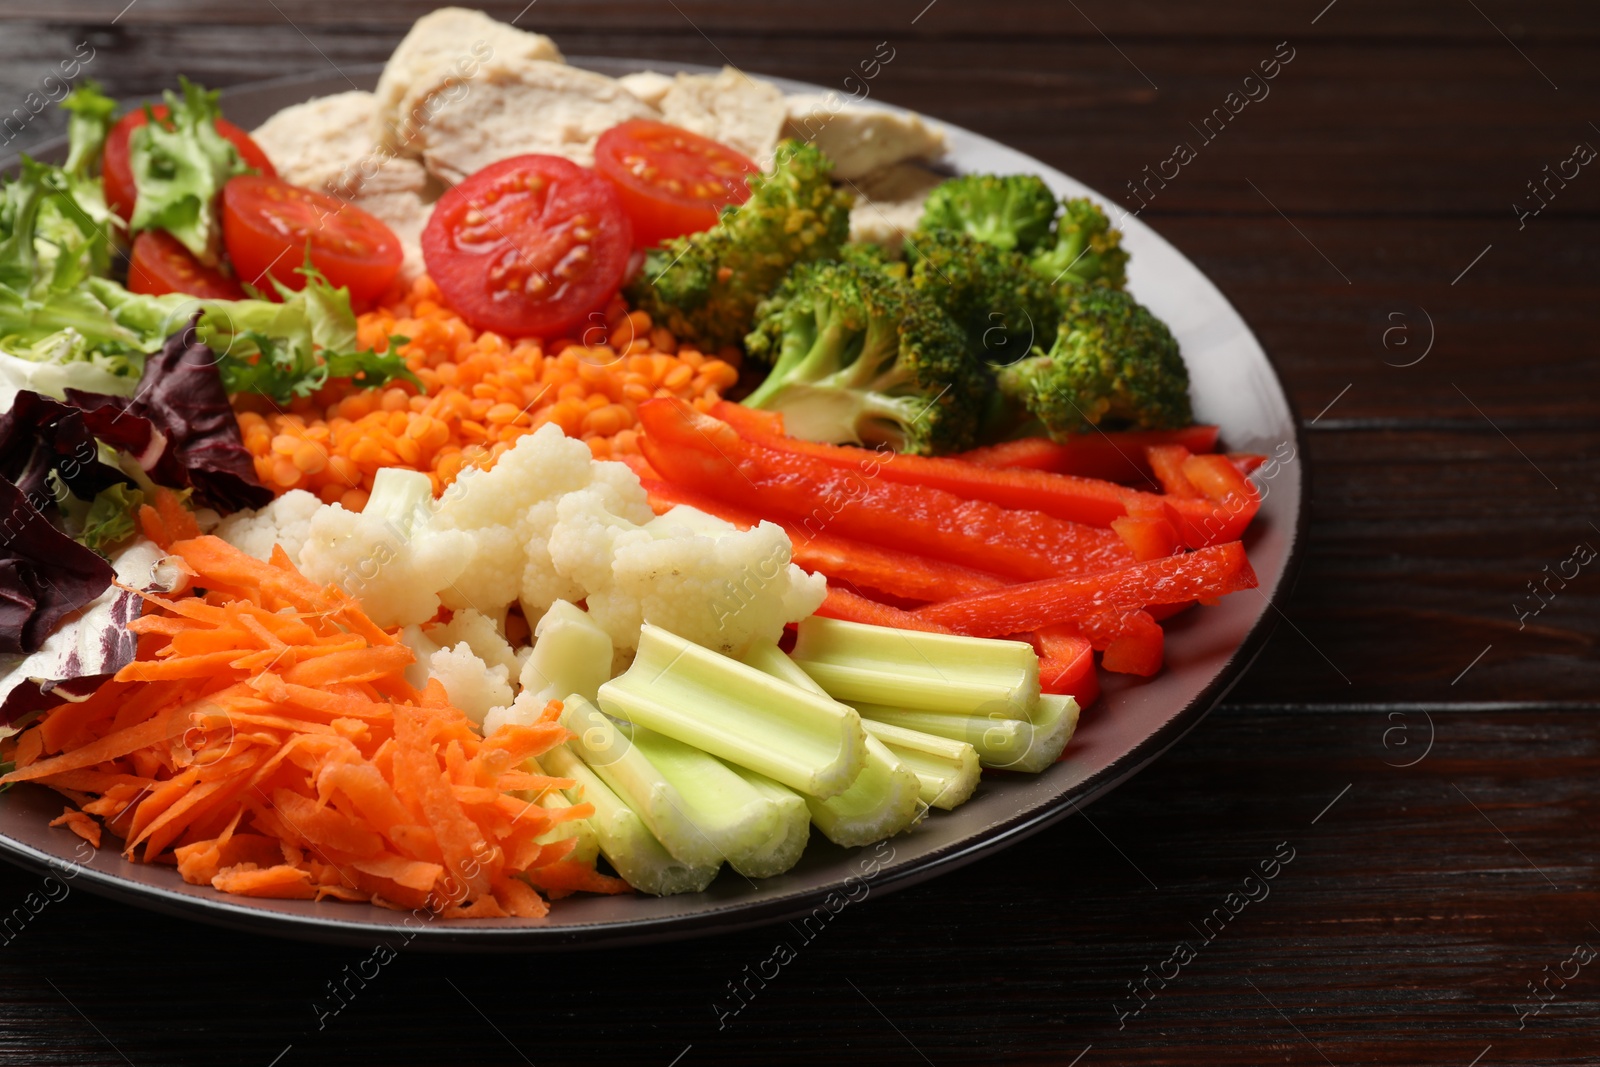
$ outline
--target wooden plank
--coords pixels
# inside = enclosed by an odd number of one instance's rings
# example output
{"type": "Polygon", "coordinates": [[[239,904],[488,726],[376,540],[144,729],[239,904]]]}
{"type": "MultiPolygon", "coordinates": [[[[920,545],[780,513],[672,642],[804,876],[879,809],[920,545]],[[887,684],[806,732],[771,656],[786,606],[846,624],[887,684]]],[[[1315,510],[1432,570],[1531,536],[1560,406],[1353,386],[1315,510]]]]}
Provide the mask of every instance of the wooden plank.
{"type": "Polygon", "coordinates": [[[1600,425],[1587,430],[1519,428],[1509,441],[1496,434],[1413,431],[1331,431],[1315,433],[1310,440],[1313,488],[1310,535],[1300,581],[1282,610],[1287,618],[1232,696],[1240,702],[1323,702],[1593,700],[1600,689],[1600,562],[1569,562],[1580,543],[1600,549],[1600,489],[1587,458],[1600,448],[1600,425]]]}
{"type": "MultiPolygon", "coordinates": [[[[205,930],[78,893],[47,906],[9,945],[0,990],[8,1007],[1,1063],[123,1063],[204,1064],[291,1062],[419,1063],[548,1063],[813,1064],[820,1062],[946,1063],[1157,1064],[1471,1064],[1506,1064],[1591,1065],[1600,986],[1591,963],[1519,1031],[1515,1006],[1580,943],[1598,946],[1594,789],[1600,754],[1589,712],[1434,713],[1435,745],[1413,768],[1386,766],[1383,715],[1282,715],[1225,707],[1144,773],[1070,820],[983,862],[889,897],[873,889],[810,934],[784,923],[686,944],[540,957],[560,972],[530,1000],[527,957],[436,958],[405,951],[377,966],[370,946],[332,948],[205,930]],[[1148,968],[1173,976],[1118,1026],[1148,968]],[[115,938],[118,953],[68,952],[73,938],[115,938]],[[1181,941],[1197,952],[1179,971],[1162,965],[1181,941]],[[1291,852],[1272,880],[1261,879],[1261,863],[1291,852]],[[1223,923],[1214,910],[1254,895],[1223,923]],[[788,963],[768,964],[779,942],[794,952],[788,963]]],[[[0,867],[0,902],[19,902],[39,885],[37,875],[0,867]]]]}

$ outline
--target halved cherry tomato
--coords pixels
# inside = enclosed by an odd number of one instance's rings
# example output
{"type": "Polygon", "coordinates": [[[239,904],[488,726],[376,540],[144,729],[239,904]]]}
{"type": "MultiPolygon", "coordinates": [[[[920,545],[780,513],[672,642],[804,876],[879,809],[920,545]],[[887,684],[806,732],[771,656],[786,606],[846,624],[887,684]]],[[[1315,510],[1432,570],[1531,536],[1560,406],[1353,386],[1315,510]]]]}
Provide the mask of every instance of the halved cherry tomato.
{"type": "Polygon", "coordinates": [[[138,234],[133,243],[128,278],[128,289],[136,294],[157,295],[178,292],[206,299],[241,300],[247,295],[236,280],[200,263],[186,247],[165,231],[147,230],[138,234]]]}
{"type": "Polygon", "coordinates": [[[480,170],[444,194],[437,203],[420,240],[427,270],[453,309],[475,327],[509,336],[555,336],[585,321],[590,313],[603,307],[621,283],[630,253],[633,232],[612,185],[591,171],[558,156],[526,155],[507,159],[480,170]]]}
{"type": "Polygon", "coordinates": [[[724,145],[681,128],[646,119],[633,119],[602,133],[595,146],[595,169],[616,187],[621,203],[633,224],[635,240],[639,247],[650,247],[670,237],[704,230],[714,225],[723,206],[743,203],[751,194],[745,177],[761,171],[753,161],[724,145]]]}
{"type": "Polygon", "coordinates": [[[229,257],[240,279],[265,290],[268,275],[294,290],[303,289],[306,279],[297,271],[304,265],[308,243],[311,262],[334,286],[347,286],[355,304],[368,303],[383,293],[400,268],[404,253],[398,238],[381,220],[348,202],[273,178],[246,175],[232,178],[222,190],[223,236],[229,257]]]}
{"type": "MultiPolygon", "coordinates": [[[[122,117],[108,134],[101,166],[107,205],[125,221],[131,218],[136,192],[130,157],[129,141],[134,129],[147,124],[148,118],[142,107],[122,117]]],[[[217,131],[237,148],[246,165],[269,177],[277,177],[275,169],[265,153],[244,130],[223,119],[217,119],[217,131]]],[[[157,119],[165,119],[169,109],[164,104],[151,106],[157,119]]]]}

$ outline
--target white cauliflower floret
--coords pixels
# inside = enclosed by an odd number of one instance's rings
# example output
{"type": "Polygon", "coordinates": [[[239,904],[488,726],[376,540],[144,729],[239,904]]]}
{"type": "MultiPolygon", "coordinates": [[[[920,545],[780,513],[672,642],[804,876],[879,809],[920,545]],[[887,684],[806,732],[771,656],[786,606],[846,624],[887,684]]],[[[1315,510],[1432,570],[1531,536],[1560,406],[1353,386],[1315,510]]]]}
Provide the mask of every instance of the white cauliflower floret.
{"type": "Polygon", "coordinates": [[[606,492],[598,487],[569,493],[558,504],[558,519],[549,536],[548,550],[555,571],[571,579],[584,589],[591,598],[611,584],[613,558],[626,544],[651,541],[651,533],[639,525],[610,511],[606,492]]]}
{"type": "Polygon", "coordinates": [[[228,516],[213,531],[215,535],[247,554],[263,561],[269,559],[274,544],[281,545],[291,560],[298,563],[303,545],[309,536],[312,517],[325,506],[316,496],[303,490],[293,490],[279,497],[261,509],[240,511],[228,516]]]}
{"type": "Polygon", "coordinates": [[[444,603],[453,609],[474,609],[491,618],[501,618],[509,604],[520,597],[523,574],[528,565],[528,547],[536,535],[529,517],[533,507],[589,484],[595,464],[588,447],[581,442],[564,436],[558,426],[548,425],[521,439],[489,471],[462,478],[440,500],[432,525],[436,529],[470,531],[475,546],[463,568],[439,594],[444,603]]]}
{"type": "Polygon", "coordinates": [[[549,553],[548,541],[558,519],[558,501],[548,500],[535,505],[529,509],[526,520],[528,535],[525,545],[526,559],[521,577],[519,597],[525,617],[531,620],[541,617],[551,605],[560,600],[578,601],[584,598],[585,589],[571,578],[557,572],[549,553]]]}
{"type": "Polygon", "coordinates": [[[428,520],[432,512],[431,479],[420,472],[387,467],[379,472],[366,509],[360,513],[349,512],[337,503],[319,509],[310,521],[310,534],[301,550],[301,568],[308,578],[321,583],[335,582],[358,599],[373,622],[385,628],[423,623],[435,616],[441,604],[437,589],[450,586],[472,555],[474,536],[460,530],[434,530],[428,520]]]}
{"type": "Polygon", "coordinates": [[[482,725],[491,709],[512,704],[513,698],[508,666],[489,666],[473,652],[470,646],[464,641],[452,648],[441,648],[429,657],[429,674],[443,685],[451,703],[476,723],[482,725]]]}
{"type": "Polygon", "coordinates": [[[689,640],[728,655],[741,656],[757,639],[778,640],[785,624],[813,614],[826,595],[826,579],[810,575],[790,563],[791,545],[783,528],[768,522],[742,533],[729,526],[718,532],[709,517],[684,516],[634,533],[614,536],[610,583],[590,590],[587,603],[590,614],[609,633],[618,648],[636,648],[640,626],[648,621],[689,640]],[[688,529],[708,529],[708,533],[688,533],[688,529]]]}
{"type": "Polygon", "coordinates": [[[507,706],[498,706],[491,708],[483,718],[482,725],[484,736],[489,736],[504,725],[530,725],[535,724],[549,701],[531,691],[526,690],[521,693],[507,706]]]}
{"type": "Polygon", "coordinates": [[[601,461],[593,464],[591,487],[603,492],[607,509],[620,518],[638,525],[643,525],[653,520],[654,512],[649,503],[649,494],[643,487],[637,474],[625,464],[613,461],[601,461]]]}
{"type": "Polygon", "coordinates": [[[517,600],[531,621],[561,602],[586,602],[588,619],[613,643],[616,662],[626,663],[647,621],[704,646],[738,657],[756,640],[777,640],[785,624],[808,616],[823,602],[827,583],[790,564],[790,541],[781,528],[768,522],[746,532],[695,509],[679,508],[657,518],[635,473],[623,463],[595,462],[587,446],[549,425],[521,439],[486,473],[469,468],[435,505],[428,476],[399,468],[380,471],[365,512],[355,515],[336,505],[321,507],[307,494],[283,511],[313,503],[299,564],[310,579],[341,584],[381,627],[408,627],[406,639],[434,673],[498,679],[489,695],[473,690],[455,701],[476,718],[512,703],[511,677],[530,665],[505,642],[503,624],[508,605],[517,600]],[[451,623],[421,630],[443,605],[454,612],[451,623]],[[461,656],[479,666],[475,676],[461,656]]]}
{"type": "Polygon", "coordinates": [[[504,666],[510,676],[515,676],[518,670],[517,655],[494,620],[472,609],[455,611],[449,622],[423,630],[424,637],[440,646],[453,646],[464,642],[478,658],[491,667],[504,666]]]}

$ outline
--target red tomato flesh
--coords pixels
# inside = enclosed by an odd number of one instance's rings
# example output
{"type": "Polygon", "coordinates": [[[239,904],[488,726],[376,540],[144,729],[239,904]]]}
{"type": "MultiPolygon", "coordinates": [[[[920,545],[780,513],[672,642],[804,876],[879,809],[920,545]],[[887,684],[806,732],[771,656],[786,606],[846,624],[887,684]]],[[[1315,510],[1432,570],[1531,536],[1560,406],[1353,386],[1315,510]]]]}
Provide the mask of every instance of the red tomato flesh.
{"type": "MultiPolygon", "coordinates": [[[[147,124],[149,118],[141,107],[122,117],[109,132],[103,154],[102,171],[106,199],[109,207],[125,221],[131,218],[136,196],[136,189],[131,165],[129,141],[134,129],[147,124]]],[[[268,177],[277,177],[275,169],[264,152],[244,130],[223,119],[217,119],[217,131],[237,148],[245,164],[268,177]]],[[[151,106],[158,120],[167,117],[168,107],[163,104],[151,106]]]]}
{"type": "Polygon", "coordinates": [[[156,295],[179,292],[205,299],[244,299],[246,294],[236,280],[202,264],[177,240],[165,231],[147,230],[138,234],[133,243],[127,288],[134,293],[156,295]]]}
{"type": "Polygon", "coordinates": [[[651,247],[671,237],[706,230],[716,223],[722,206],[742,203],[751,195],[746,176],[760,172],[759,166],[745,156],[717,142],[678,127],[646,119],[633,119],[604,132],[596,143],[595,170],[615,186],[623,208],[632,222],[637,247],[651,247]]]}
{"type": "Polygon", "coordinates": [[[436,205],[420,240],[427,269],[451,308],[476,328],[512,337],[558,335],[582,323],[609,300],[621,283],[632,246],[632,230],[611,185],[590,171],[555,155],[524,155],[483,168],[444,194],[436,205]]]}
{"type": "Polygon", "coordinates": [[[246,175],[232,178],[223,189],[223,235],[228,254],[240,279],[259,288],[268,289],[267,275],[294,290],[303,289],[306,280],[297,271],[304,265],[308,243],[311,262],[334,286],[348,286],[353,303],[367,304],[382,294],[398,271],[404,255],[399,239],[381,220],[345,201],[273,178],[246,175]]]}

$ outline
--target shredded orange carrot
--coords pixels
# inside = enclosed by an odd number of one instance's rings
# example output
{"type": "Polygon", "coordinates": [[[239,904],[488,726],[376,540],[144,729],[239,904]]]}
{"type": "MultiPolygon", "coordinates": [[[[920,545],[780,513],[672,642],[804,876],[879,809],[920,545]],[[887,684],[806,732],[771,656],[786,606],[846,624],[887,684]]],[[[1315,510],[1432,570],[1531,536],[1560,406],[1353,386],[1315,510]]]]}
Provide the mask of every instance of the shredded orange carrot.
{"type": "Polygon", "coordinates": [[[69,807],[64,810],[62,815],[54,819],[48,825],[52,827],[65,826],[96,849],[100,847],[102,836],[102,827],[92,818],[81,811],[69,807]]]}
{"type": "Polygon", "coordinates": [[[576,339],[511,341],[493,332],[477,332],[442,304],[438,288],[425,276],[386,306],[359,316],[360,344],[382,349],[391,335],[410,338],[399,350],[427,390],[423,396],[407,383],[372,391],[338,381],[280,411],[260,396],[235,397],[241,431],[261,482],[280,494],[298,487],[357,511],[364,505],[378,469],[394,465],[430,473],[438,494],[468,465],[489,466],[520,437],[550,422],[589,444],[598,459],[637,454],[636,409],[642,401],[666,395],[688,400],[704,410],[738,379],[735,352],[716,359],[679,343],[642,310],[629,310],[619,296],[576,339]]]}
{"type": "Polygon", "coordinates": [[[173,542],[198,536],[200,532],[197,522],[179,494],[169,488],[157,487],[151,502],[141,506],[138,515],[141,531],[148,538],[164,548],[169,547],[173,542]]]}
{"type": "MultiPolygon", "coordinates": [[[[572,889],[621,893],[626,885],[568,858],[573,839],[540,843],[557,823],[591,814],[588,804],[553,810],[510,796],[511,791],[568,787],[572,782],[525,771],[527,762],[567,738],[554,701],[534,725],[503,727],[486,740],[434,681],[418,693],[403,678],[410,650],[370,622],[347,594],[308,582],[280,552],[269,562],[254,560],[214,537],[196,536],[169,543],[206,595],[146,596],[147,615],[129,625],[140,637],[140,655],[88,700],[60,705],[17,737],[14,752],[28,755],[0,783],[32,781],[60,790],[79,804],[54,821],[99,846],[101,823],[123,838],[125,855],[148,862],[171,856],[185,880],[243,896],[360,901],[462,917],[544,916],[549,908],[534,886],[560,896],[572,889]]],[[[158,506],[151,509],[163,531],[181,525],[158,506]]]]}

